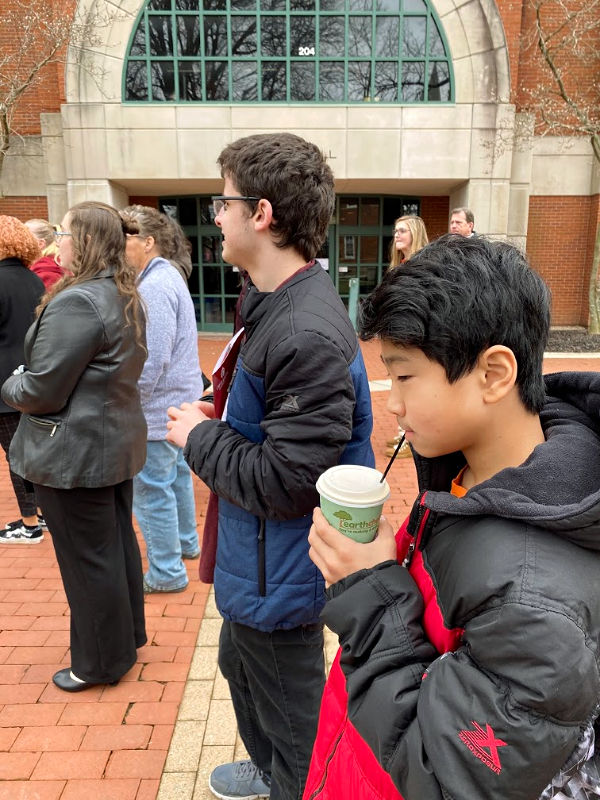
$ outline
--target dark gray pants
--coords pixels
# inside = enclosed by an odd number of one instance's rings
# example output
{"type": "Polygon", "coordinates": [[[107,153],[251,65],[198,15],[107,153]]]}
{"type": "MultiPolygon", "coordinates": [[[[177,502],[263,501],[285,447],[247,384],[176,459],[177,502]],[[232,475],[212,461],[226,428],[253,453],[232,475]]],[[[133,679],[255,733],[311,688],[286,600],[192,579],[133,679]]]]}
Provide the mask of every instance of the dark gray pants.
{"type": "Polygon", "coordinates": [[[37,505],[33,485],[16,474],[10,469],[9,452],[10,444],[19,424],[21,413],[0,413],[0,444],[5,453],[7,461],[9,462],[9,471],[10,477],[19,508],[22,517],[31,517],[36,515],[37,511],[37,505]]]}
{"type": "Polygon", "coordinates": [[[302,626],[289,630],[277,630],[267,633],[224,620],[219,643],[219,666],[229,685],[240,735],[253,762],[271,777],[271,800],[301,800],[317,728],[320,705],[325,679],[323,644],[323,628],[321,624],[302,626]]]}
{"type": "Polygon", "coordinates": [[[71,614],[71,668],[77,677],[92,683],[109,683],[122,677],[136,662],[136,649],[146,644],[141,556],[132,523],[132,481],[128,480],[113,486],[89,488],[57,489],[36,484],[35,489],[49,527],[71,614]]]}

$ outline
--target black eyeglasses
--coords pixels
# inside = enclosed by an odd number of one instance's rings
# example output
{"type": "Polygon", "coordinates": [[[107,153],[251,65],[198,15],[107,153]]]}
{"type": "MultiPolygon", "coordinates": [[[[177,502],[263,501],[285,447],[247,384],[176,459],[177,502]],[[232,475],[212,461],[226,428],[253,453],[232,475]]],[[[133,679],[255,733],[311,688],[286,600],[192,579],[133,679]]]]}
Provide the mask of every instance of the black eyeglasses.
{"type": "Polygon", "coordinates": [[[248,202],[258,202],[261,198],[252,196],[212,196],[211,198],[213,211],[215,218],[218,216],[225,207],[227,202],[233,200],[240,200],[248,202]]]}

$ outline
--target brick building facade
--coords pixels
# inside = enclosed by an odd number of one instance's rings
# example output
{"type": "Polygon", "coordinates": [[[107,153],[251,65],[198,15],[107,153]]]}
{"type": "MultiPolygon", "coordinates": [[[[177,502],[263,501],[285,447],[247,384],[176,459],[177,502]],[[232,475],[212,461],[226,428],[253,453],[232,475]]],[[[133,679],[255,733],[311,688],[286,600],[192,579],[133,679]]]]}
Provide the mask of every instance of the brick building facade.
{"type": "MultiPolygon", "coordinates": [[[[318,143],[331,159],[339,200],[325,258],[343,297],[349,275],[358,277],[364,293],[385,267],[391,217],[397,209],[418,209],[425,221],[431,239],[446,231],[449,209],[460,204],[473,208],[479,233],[508,239],[525,248],[534,267],[546,278],[553,292],[553,324],[586,325],[588,317],[588,286],[597,227],[600,223],[599,172],[588,138],[543,132],[538,118],[533,137],[514,146],[509,136],[526,118],[523,114],[533,94],[549,80],[530,32],[534,21],[531,0],[396,0],[405,50],[410,47],[406,31],[423,19],[423,66],[428,70],[436,57],[449,63],[447,96],[433,94],[431,76],[422,95],[377,96],[378,74],[393,62],[373,61],[373,85],[358,102],[348,94],[343,102],[274,100],[266,97],[264,76],[260,98],[242,98],[236,73],[235,44],[230,44],[230,96],[207,96],[210,61],[208,30],[218,17],[234,22],[263,26],[263,46],[274,8],[290,30],[298,19],[318,19],[313,30],[323,31],[326,14],[345,15],[347,27],[373,19],[373,50],[380,49],[378,25],[392,25],[391,0],[376,5],[389,9],[384,20],[371,11],[371,0],[320,0],[316,12],[313,0],[218,0],[163,0],[117,0],[108,7],[116,12],[90,50],[98,73],[104,75],[101,88],[82,65],[49,65],[37,86],[26,94],[12,123],[19,134],[6,159],[1,181],[0,213],[59,220],[68,206],[83,199],[99,199],[121,207],[132,201],[158,206],[178,215],[193,242],[196,274],[192,287],[201,329],[225,330],[229,324],[235,289],[212,246],[210,222],[202,217],[208,197],[222,186],[214,160],[225,143],[246,133],[283,129],[299,132],[318,143]],[[204,41],[194,60],[182,50],[183,16],[186,24],[204,26],[204,41]],[[194,102],[179,96],[194,67],[204,74],[194,102]],[[131,93],[132,66],[151,76],[142,98],[131,93]],[[175,70],[177,88],[165,91],[169,76],[162,63],[175,70]],[[156,31],[172,41],[156,44],[156,31]],[[162,69],[160,95],[154,69],[162,69]],[[438,29],[437,51],[431,36],[438,29]]],[[[600,63],[582,64],[575,54],[563,65],[567,84],[591,85],[600,63]]],[[[318,55],[328,44],[317,32],[315,40],[306,37],[298,51],[314,61],[313,72],[323,75],[327,64],[318,55]]],[[[338,65],[349,83],[359,55],[367,65],[363,43],[346,43],[338,65]]],[[[305,68],[289,40],[288,75],[305,68]]],[[[89,14],[102,7],[103,0],[79,0],[78,13],[89,14]]],[[[15,39],[6,25],[0,27],[0,48],[10,47],[15,39]]],[[[3,5],[20,7],[18,0],[4,0],[3,5]]],[[[50,7],[63,8],[62,0],[51,0],[50,7]]],[[[399,71],[407,66],[400,48],[399,71]]]]}

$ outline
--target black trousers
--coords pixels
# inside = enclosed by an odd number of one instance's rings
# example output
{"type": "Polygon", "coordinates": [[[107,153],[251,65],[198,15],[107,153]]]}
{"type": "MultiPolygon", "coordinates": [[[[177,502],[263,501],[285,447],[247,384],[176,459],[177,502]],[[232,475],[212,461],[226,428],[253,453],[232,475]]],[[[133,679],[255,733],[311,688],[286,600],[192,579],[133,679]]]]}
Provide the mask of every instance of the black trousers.
{"type": "Polygon", "coordinates": [[[302,626],[289,630],[276,630],[268,634],[224,619],[219,641],[219,668],[228,681],[240,735],[253,762],[271,777],[271,800],[301,800],[317,728],[320,705],[325,679],[323,628],[320,624],[302,626]]]}
{"type": "Polygon", "coordinates": [[[16,413],[0,413],[0,444],[5,453],[9,468],[10,477],[19,508],[22,517],[31,517],[36,515],[37,511],[37,504],[32,484],[10,470],[9,451],[10,444],[18,426],[21,415],[17,411],[16,413]]]}
{"type": "Polygon", "coordinates": [[[132,523],[132,480],[112,486],[92,488],[56,489],[36,484],[35,488],[50,531],[71,613],[71,669],[78,678],[94,683],[107,683],[117,680],[131,668],[136,660],[136,649],[146,643],[143,584],[141,558],[132,523]]]}

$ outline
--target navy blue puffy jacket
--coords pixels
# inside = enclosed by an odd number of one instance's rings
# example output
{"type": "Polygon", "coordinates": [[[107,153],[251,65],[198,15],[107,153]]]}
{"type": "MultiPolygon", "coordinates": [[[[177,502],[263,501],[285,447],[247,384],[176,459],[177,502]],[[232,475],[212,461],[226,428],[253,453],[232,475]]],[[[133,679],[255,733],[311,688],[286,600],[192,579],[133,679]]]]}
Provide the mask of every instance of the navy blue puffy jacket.
{"type": "Polygon", "coordinates": [[[219,532],[215,578],[217,608],[226,619],[265,631],[316,622],[324,602],[323,578],[308,557],[307,537],[318,496],[314,487],[322,471],[340,462],[375,466],[370,442],[372,415],[367,377],[356,335],[342,302],[326,272],[318,264],[296,274],[273,293],[261,293],[252,285],[241,308],[247,334],[229,396],[226,422],[215,420],[202,423],[191,432],[184,454],[195,473],[219,496],[219,532]]]}

